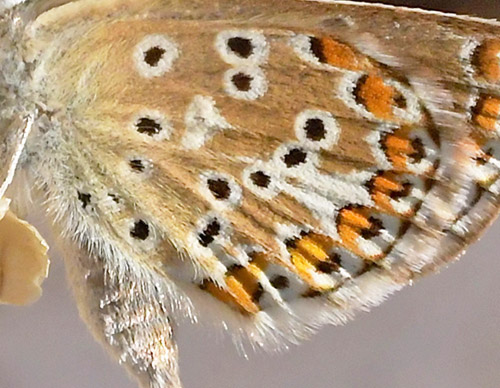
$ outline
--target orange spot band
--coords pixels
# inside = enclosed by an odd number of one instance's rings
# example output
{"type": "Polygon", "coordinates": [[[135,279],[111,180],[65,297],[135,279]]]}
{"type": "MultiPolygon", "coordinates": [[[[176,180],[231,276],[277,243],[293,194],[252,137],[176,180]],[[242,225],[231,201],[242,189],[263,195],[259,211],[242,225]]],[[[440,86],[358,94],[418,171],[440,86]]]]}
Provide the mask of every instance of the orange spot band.
{"type": "Polygon", "coordinates": [[[500,51],[500,40],[495,39],[491,39],[484,42],[477,50],[475,54],[475,62],[481,75],[489,82],[496,82],[500,81],[500,61],[499,57],[500,51]]]}
{"type": "Polygon", "coordinates": [[[377,76],[370,75],[361,79],[357,89],[357,96],[363,103],[368,111],[372,113],[376,117],[382,119],[393,119],[393,109],[395,93],[394,88],[386,84],[382,78],[377,76]]]}
{"type": "Polygon", "coordinates": [[[251,295],[247,291],[241,282],[237,280],[234,276],[229,276],[226,280],[227,287],[230,294],[243,309],[248,312],[254,314],[258,313],[260,309],[252,300],[251,295]]]}
{"type": "Polygon", "coordinates": [[[401,191],[403,187],[399,183],[384,176],[378,176],[377,178],[376,176],[374,183],[374,187],[379,190],[384,192],[388,192],[401,191]]]}
{"type": "Polygon", "coordinates": [[[353,50],[348,46],[344,44],[340,43],[333,39],[329,37],[324,37],[320,39],[322,45],[323,51],[322,53],[327,63],[333,66],[337,67],[351,70],[355,70],[359,69],[357,57],[353,50]]]}
{"type": "Polygon", "coordinates": [[[344,224],[344,223],[360,229],[369,229],[371,226],[371,224],[367,217],[355,211],[348,209],[343,209],[341,212],[341,223],[344,224]]]}

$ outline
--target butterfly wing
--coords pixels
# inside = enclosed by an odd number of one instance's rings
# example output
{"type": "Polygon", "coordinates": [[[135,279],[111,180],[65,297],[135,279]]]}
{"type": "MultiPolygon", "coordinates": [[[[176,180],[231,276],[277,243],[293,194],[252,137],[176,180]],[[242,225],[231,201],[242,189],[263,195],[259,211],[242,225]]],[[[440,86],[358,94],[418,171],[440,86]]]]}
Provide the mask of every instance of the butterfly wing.
{"type": "Polygon", "coordinates": [[[43,124],[27,148],[35,155],[29,167],[34,181],[46,188],[47,209],[60,229],[86,250],[87,272],[101,274],[108,288],[96,298],[80,298],[82,309],[91,308],[93,320],[121,321],[137,311],[146,324],[126,326],[119,335],[129,340],[117,345],[114,334],[105,338],[131,366],[153,368],[150,348],[139,338],[166,335],[165,355],[176,355],[166,316],[207,314],[247,333],[255,345],[278,348],[286,341],[298,341],[324,323],[342,324],[357,311],[375,305],[419,275],[434,270],[457,256],[498,214],[498,121],[500,102],[495,93],[500,81],[498,23],[349,2],[220,1],[216,6],[202,2],[86,1],[67,4],[40,15],[26,34],[26,60],[34,64],[32,89],[49,113],[50,124],[43,124]],[[96,302],[120,292],[124,285],[126,300],[118,298],[111,316],[96,302]],[[163,329],[146,323],[158,316],[163,329]],[[141,306],[155,306],[153,315],[141,310],[141,306]]]}
{"type": "Polygon", "coordinates": [[[80,315],[99,342],[140,382],[141,386],[154,388],[169,387],[176,388],[181,386],[179,379],[177,347],[173,339],[173,332],[168,312],[169,308],[169,301],[162,297],[162,287],[157,284],[162,280],[155,277],[154,273],[132,266],[123,268],[119,275],[108,261],[85,249],[68,243],[64,246],[67,256],[66,269],[78,303],[80,315]],[[137,298],[137,292],[142,295],[137,298]]]}

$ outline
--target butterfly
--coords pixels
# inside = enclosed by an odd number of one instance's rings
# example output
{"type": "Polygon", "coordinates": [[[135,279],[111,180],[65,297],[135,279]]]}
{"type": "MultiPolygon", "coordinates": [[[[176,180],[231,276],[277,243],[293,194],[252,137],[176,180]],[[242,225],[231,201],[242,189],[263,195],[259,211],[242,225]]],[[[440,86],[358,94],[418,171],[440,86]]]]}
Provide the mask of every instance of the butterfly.
{"type": "MultiPolygon", "coordinates": [[[[235,342],[273,351],[304,340],[325,324],[346,324],[356,313],[380,304],[387,296],[455,259],[497,217],[500,188],[499,140],[500,25],[495,21],[345,1],[183,1],[82,0],[78,1],[33,1],[4,10],[2,18],[2,177],[1,195],[13,199],[12,211],[43,209],[67,254],[65,261],[81,315],[97,339],[147,388],[181,387],[173,327],[183,321],[213,321],[234,334],[235,342]]],[[[39,257],[45,257],[45,247],[36,232],[10,213],[2,221],[19,227],[39,245],[39,257]]],[[[17,256],[23,245],[9,240],[17,256]]]]}

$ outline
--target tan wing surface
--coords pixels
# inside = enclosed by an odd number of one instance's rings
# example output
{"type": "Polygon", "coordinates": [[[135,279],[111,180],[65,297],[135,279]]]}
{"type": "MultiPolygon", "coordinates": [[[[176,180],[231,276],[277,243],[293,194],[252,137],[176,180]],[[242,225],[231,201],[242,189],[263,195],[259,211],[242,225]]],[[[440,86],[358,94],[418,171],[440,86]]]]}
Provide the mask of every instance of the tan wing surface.
{"type": "Polygon", "coordinates": [[[31,147],[53,147],[43,158],[44,169],[34,168],[36,179],[47,185],[49,209],[56,214],[60,229],[76,232],[80,244],[117,266],[133,266],[160,279],[174,300],[185,294],[198,310],[245,328],[255,344],[271,343],[276,348],[286,339],[294,342],[322,323],[342,323],[356,311],[379,303],[385,296],[407,284],[420,273],[433,270],[456,257],[497,215],[499,188],[500,97],[496,96],[500,79],[500,26],[493,22],[346,2],[270,1],[220,1],[216,4],[186,1],[79,1],[43,13],[27,34],[26,58],[34,64],[35,89],[50,115],[52,130],[40,132],[31,147]]]}

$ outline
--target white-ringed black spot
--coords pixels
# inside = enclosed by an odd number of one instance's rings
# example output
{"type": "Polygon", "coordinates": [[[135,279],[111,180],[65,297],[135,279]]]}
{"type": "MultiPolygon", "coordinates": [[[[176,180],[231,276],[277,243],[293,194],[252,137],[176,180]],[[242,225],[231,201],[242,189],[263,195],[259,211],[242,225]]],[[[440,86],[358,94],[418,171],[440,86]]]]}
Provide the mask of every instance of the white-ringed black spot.
{"type": "Polygon", "coordinates": [[[142,220],[137,220],[130,231],[131,238],[132,237],[139,240],[145,240],[149,237],[150,229],[149,231],[149,226],[146,222],[142,220]]]}
{"type": "Polygon", "coordinates": [[[134,50],[133,56],[137,70],[142,77],[149,78],[159,77],[164,75],[171,70],[175,62],[180,57],[180,51],[177,44],[167,36],[159,34],[146,35],[137,45],[134,50]]]}
{"type": "Polygon", "coordinates": [[[216,178],[218,179],[208,179],[207,184],[209,189],[214,197],[219,200],[228,200],[231,195],[231,189],[228,181],[224,179],[220,178],[216,178]]]}
{"type": "Polygon", "coordinates": [[[269,46],[263,33],[255,30],[226,30],[219,33],[216,38],[215,43],[215,48],[225,62],[234,66],[245,66],[254,67],[264,64],[267,60],[269,52],[269,46]]]}
{"type": "Polygon", "coordinates": [[[119,204],[121,201],[119,196],[113,193],[108,193],[108,197],[114,202],[117,204],[119,204]]]}
{"type": "Polygon", "coordinates": [[[129,161],[129,164],[131,168],[133,171],[141,173],[145,171],[145,167],[146,168],[144,163],[143,160],[137,159],[133,159],[129,161]]]}
{"type": "Polygon", "coordinates": [[[250,173],[250,178],[253,183],[257,186],[261,188],[267,188],[269,185],[271,181],[271,177],[262,171],[257,171],[251,174],[250,173]]]}
{"type": "Polygon", "coordinates": [[[252,85],[253,77],[247,74],[240,72],[235,74],[234,74],[231,79],[232,82],[238,91],[247,92],[251,89],[252,85]]]}
{"type": "Polygon", "coordinates": [[[246,65],[242,66],[234,67],[225,72],[224,77],[224,87],[227,94],[237,99],[252,101],[262,97],[267,93],[269,85],[264,71],[258,66],[253,66],[246,65]]]}
{"type": "Polygon", "coordinates": [[[279,290],[285,289],[289,287],[290,283],[288,278],[282,275],[277,275],[270,280],[271,285],[276,289],[279,290]]]}
{"type": "Polygon", "coordinates": [[[323,120],[319,118],[309,118],[306,122],[304,129],[307,139],[314,141],[320,141],[326,138],[326,129],[323,120]]]}
{"type": "Polygon", "coordinates": [[[205,247],[207,247],[214,241],[215,237],[219,235],[221,230],[221,226],[218,220],[216,219],[215,219],[208,223],[208,224],[204,229],[198,236],[198,240],[201,245],[205,247]]]}
{"type": "Polygon", "coordinates": [[[90,205],[91,201],[91,195],[87,193],[83,193],[79,191],[76,193],[78,194],[78,198],[82,205],[82,208],[85,209],[90,205]]]}
{"type": "Polygon", "coordinates": [[[152,47],[145,52],[144,55],[144,60],[149,66],[154,67],[158,66],[158,64],[166,52],[166,50],[160,47],[156,46],[157,47],[152,47]]]}
{"type": "Polygon", "coordinates": [[[289,168],[297,166],[306,162],[307,158],[307,152],[299,148],[292,148],[285,156],[284,154],[283,160],[287,167],[289,168]]]}
{"type": "Polygon", "coordinates": [[[306,149],[317,151],[324,149],[324,150],[328,150],[338,142],[341,133],[341,129],[338,124],[335,118],[330,112],[321,110],[307,109],[300,112],[297,116],[295,122],[295,133],[301,145],[306,149]]]}
{"type": "Polygon", "coordinates": [[[237,37],[233,37],[228,39],[227,43],[230,50],[242,58],[248,58],[253,54],[254,48],[251,40],[247,38],[237,37]]]}
{"type": "Polygon", "coordinates": [[[142,117],[137,121],[136,126],[138,132],[144,134],[151,136],[157,135],[161,132],[162,128],[161,124],[155,120],[154,120],[150,118],[142,117]]]}

